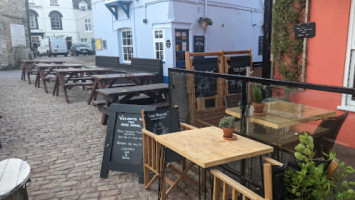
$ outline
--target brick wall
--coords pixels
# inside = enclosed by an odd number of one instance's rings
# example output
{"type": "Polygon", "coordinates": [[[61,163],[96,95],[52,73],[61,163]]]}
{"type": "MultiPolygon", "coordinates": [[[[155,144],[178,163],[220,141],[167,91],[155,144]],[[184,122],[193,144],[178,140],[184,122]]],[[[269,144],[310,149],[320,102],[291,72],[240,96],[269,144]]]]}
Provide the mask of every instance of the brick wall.
{"type": "Polygon", "coordinates": [[[28,59],[31,53],[29,49],[28,22],[27,14],[26,9],[27,9],[26,4],[27,0],[1,0],[0,3],[0,69],[7,69],[18,68],[20,64],[20,59],[28,59]],[[24,25],[25,29],[26,47],[12,47],[11,38],[10,28],[10,24],[17,24],[24,25]]]}

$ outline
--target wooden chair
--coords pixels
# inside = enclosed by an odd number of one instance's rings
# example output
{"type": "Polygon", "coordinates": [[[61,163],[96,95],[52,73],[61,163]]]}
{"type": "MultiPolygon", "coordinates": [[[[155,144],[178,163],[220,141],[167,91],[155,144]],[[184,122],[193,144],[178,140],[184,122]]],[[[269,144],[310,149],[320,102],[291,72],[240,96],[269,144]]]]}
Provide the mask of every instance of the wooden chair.
{"type": "MultiPolygon", "coordinates": [[[[147,125],[146,122],[147,118],[147,114],[161,113],[162,112],[169,111],[178,112],[177,107],[169,110],[162,110],[147,112],[142,111],[143,127],[142,131],[143,135],[143,155],[144,177],[144,184],[145,190],[156,181],[161,175],[161,171],[166,167],[180,176],[174,181],[166,177],[165,178],[162,191],[164,191],[162,195],[162,199],[165,199],[171,191],[178,183],[182,178],[186,178],[191,182],[198,185],[198,182],[186,175],[191,168],[194,164],[189,162],[188,166],[185,166],[185,160],[182,160],[182,170],[177,169],[176,167],[172,166],[170,162],[165,166],[161,166],[162,155],[165,155],[168,160],[169,160],[168,156],[175,157],[177,156],[171,155],[176,152],[170,150],[170,154],[168,154],[168,151],[163,152],[162,144],[161,146],[154,138],[161,133],[153,133],[152,130],[146,130],[147,125]],[[154,174],[151,179],[149,175],[150,171],[154,174]],[[166,190],[165,182],[169,185],[169,188],[166,190]]],[[[169,129],[167,133],[162,134],[167,134],[173,132],[187,130],[196,129],[196,127],[183,123],[179,123],[178,115],[175,115],[175,119],[169,119],[174,123],[178,123],[180,126],[180,130],[173,130],[169,129]]]]}
{"type": "MultiPolygon", "coordinates": [[[[345,112],[345,113],[338,116],[332,117],[322,120],[322,121],[318,126],[313,134],[314,142],[315,158],[323,157],[323,153],[329,154],[331,149],[332,149],[336,140],[338,133],[347,117],[349,113],[350,112],[345,112]]],[[[294,148],[299,142],[299,140],[297,140],[281,146],[281,149],[286,152],[292,154],[296,153],[295,152],[294,148]]]]}
{"type": "Polygon", "coordinates": [[[208,108],[204,110],[202,110],[196,111],[195,117],[196,115],[195,123],[197,127],[215,126],[219,127],[218,126],[220,119],[226,116],[225,109],[226,109],[225,106],[219,106],[221,107],[208,108]]]}
{"type": "MultiPolygon", "coordinates": [[[[231,188],[232,200],[237,200],[239,195],[242,195],[242,199],[259,200],[273,200],[272,175],[272,165],[280,165],[284,164],[277,161],[267,157],[264,157],[264,189],[265,197],[262,197],[244,186],[231,178],[219,170],[215,169],[211,170],[211,175],[212,173],[214,177],[213,196],[213,200],[219,200],[221,193],[220,188],[221,190],[221,185],[223,186],[222,199],[228,199],[229,191],[231,188]]],[[[334,161],[332,161],[329,166],[327,170],[327,178],[331,177],[336,170],[339,165],[334,161]]]]}
{"type": "Polygon", "coordinates": [[[241,97],[242,97],[241,93],[237,93],[235,94],[231,94],[224,96],[224,100],[226,108],[237,107],[240,105],[241,97]]]}

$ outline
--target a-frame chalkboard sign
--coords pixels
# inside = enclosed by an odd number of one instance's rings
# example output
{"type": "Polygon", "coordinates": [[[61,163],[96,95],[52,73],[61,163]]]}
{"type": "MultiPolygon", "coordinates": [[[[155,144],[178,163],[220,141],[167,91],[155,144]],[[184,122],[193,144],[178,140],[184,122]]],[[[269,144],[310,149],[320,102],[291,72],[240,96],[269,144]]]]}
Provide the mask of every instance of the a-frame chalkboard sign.
{"type": "Polygon", "coordinates": [[[139,182],[143,184],[143,164],[142,133],[141,131],[143,123],[142,121],[141,110],[152,111],[156,109],[156,106],[138,105],[116,104],[111,104],[107,128],[107,133],[105,143],[102,163],[100,177],[103,178],[107,178],[109,170],[113,170],[136,173],[139,175],[139,182]]]}

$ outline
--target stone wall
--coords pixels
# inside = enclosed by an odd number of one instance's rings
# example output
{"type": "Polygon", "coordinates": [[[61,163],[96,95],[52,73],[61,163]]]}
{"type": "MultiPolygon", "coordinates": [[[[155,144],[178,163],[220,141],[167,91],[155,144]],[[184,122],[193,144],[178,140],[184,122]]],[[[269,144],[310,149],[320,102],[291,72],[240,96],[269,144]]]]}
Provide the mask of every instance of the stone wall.
{"type": "Polygon", "coordinates": [[[31,59],[32,55],[29,46],[30,44],[29,37],[27,11],[27,0],[1,0],[0,3],[0,70],[8,69],[12,69],[19,68],[21,59],[31,59]],[[10,24],[17,24],[25,26],[25,30],[26,46],[20,47],[12,47],[10,28],[10,24]]]}

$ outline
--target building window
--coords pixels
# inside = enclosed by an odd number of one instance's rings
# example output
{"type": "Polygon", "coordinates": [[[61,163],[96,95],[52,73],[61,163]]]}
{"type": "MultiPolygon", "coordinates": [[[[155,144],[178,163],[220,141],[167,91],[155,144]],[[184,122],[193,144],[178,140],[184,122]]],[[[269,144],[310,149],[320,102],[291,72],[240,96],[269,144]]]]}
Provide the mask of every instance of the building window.
{"type": "Polygon", "coordinates": [[[165,59],[164,54],[164,31],[162,30],[154,30],[153,33],[153,38],[154,50],[155,58],[158,59],[164,60],[165,59]]]}
{"type": "Polygon", "coordinates": [[[29,21],[31,30],[32,29],[38,29],[38,16],[37,12],[36,12],[33,10],[29,10],[29,16],[30,14],[29,21]]]}
{"type": "Polygon", "coordinates": [[[85,19],[85,29],[87,32],[91,32],[91,23],[90,19],[85,19]]]}
{"type": "Polygon", "coordinates": [[[52,30],[61,30],[63,29],[62,24],[62,17],[63,17],[61,13],[57,11],[51,11],[49,14],[49,18],[50,16],[52,30]]]}
{"type": "Polygon", "coordinates": [[[82,38],[81,41],[83,43],[87,43],[87,38],[82,38]]]}
{"type": "MultiPolygon", "coordinates": [[[[351,20],[355,18],[355,1],[353,0],[351,3],[350,19],[348,35],[348,40],[346,59],[345,64],[344,77],[343,86],[346,87],[355,88],[355,20],[351,20]]],[[[355,96],[353,95],[347,94],[343,94],[342,97],[341,106],[338,106],[338,109],[350,111],[355,112],[355,96]]]]}
{"type": "Polygon", "coordinates": [[[101,41],[103,42],[103,49],[107,49],[107,41],[105,40],[101,41]]]}
{"type": "Polygon", "coordinates": [[[50,0],[50,5],[58,5],[58,0],[50,0]]]}
{"type": "Polygon", "coordinates": [[[123,61],[126,62],[130,62],[132,57],[133,57],[133,45],[132,34],[131,30],[127,29],[126,30],[122,30],[122,43],[123,57],[123,61]]]}
{"type": "Polygon", "coordinates": [[[86,2],[85,1],[81,1],[79,4],[79,6],[78,6],[81,11],[86,11],[88,6],[86,2]]]}

